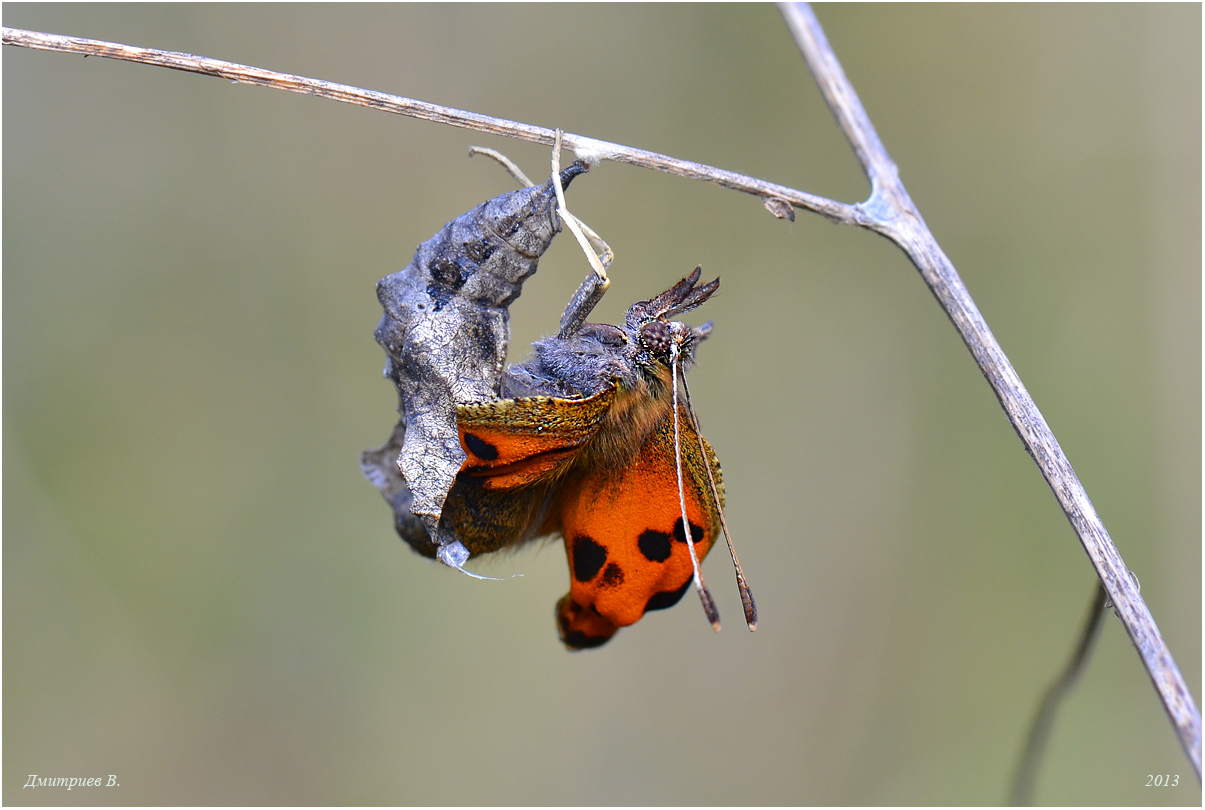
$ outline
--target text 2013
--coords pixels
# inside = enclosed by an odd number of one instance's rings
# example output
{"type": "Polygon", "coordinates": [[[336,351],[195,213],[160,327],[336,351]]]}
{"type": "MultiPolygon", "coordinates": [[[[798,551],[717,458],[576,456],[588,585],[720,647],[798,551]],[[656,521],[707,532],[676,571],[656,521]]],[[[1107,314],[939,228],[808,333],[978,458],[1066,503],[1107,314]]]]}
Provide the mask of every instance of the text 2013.
{"type": "Polygon", "coordinates": [[[1149,787],[1152,786],[1168,786],[1173,787],[1178,786],[1179,780],[1179,774],[1174,775],[1148,775],[1148,780],[1145,786],[1149,787]]]}

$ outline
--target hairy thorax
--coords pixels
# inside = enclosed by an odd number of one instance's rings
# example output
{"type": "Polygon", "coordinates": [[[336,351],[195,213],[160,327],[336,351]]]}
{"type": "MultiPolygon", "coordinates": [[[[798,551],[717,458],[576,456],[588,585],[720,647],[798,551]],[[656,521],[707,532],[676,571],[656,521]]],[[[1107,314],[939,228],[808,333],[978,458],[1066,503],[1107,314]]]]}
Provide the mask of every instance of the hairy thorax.
{"type": "Polygon", "coordinates": [[[582,450],[579,463],[587,468],[599,466],[611,469],[628,465],[659,426],[672,415],[672,409],[669,369],[658,363],[636,375],[634,388],[617,381],[613,402],[597,432],[582,450]]]}

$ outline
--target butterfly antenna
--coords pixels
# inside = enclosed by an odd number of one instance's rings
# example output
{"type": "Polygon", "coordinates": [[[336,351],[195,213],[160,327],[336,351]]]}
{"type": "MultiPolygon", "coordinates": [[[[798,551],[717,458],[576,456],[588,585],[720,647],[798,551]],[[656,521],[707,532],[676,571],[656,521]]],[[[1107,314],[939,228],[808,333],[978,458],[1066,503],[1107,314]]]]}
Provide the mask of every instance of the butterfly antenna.
{"type": "Polygon", "coordinates": [[[702,433],[697,416],[694,410],[685,376],[683,375],[682,382],[686,407],[691,418],[696,435],[721,525],[733,561],[738,587],[746,621],[750,631],[755,631],[758,623],[757,607],[750,588],[746,580],[727,526],[723,508],[709,457],[703,443],[702,433]]]}
{"type": "Polygon", "coordinates": [[[702,603],[706,615],[714,630],[718,633],[721,628],[719,612],[712,597],[703,580],[693,540],[690,522],[687,515],[683,480],[678,406],[679,398],[678,394],[679,358],[679,344],[671,342],[671,373],[673,377],[672,406],[673,414],[675,462],[683,530],[691,559],[694,573],[694,582],[702,603]]]}

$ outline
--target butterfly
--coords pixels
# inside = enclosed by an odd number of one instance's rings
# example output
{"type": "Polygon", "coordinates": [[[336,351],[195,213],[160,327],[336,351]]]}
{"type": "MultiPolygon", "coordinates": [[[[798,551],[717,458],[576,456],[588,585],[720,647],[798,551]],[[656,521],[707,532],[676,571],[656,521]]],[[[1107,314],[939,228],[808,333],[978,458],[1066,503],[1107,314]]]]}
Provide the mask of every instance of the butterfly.
{"type": "MultiPolygon", "coordinates": [[[[700,286],[698,269],[658,296],[631,305],[622,326],[584,322],[606,286],[591,275],[567,307],[559,334],[535,343],[533,358],[504,372],[500,399],[456,405],[457,435],[467,456],[446,499],[440,519],[440,533],[457,539],[472,557],[559,533],[563,538],[569,563],[570,591],[557,603],[556,618],[561,641],[572,650],[601,646],[622,627],[637,622],[646,612],[674,606],[693,583],[715,630],[720,628],[719,614],[698,567],[725,528],[723,483],[716,453],[700,433],[683,374],[694,362],[697,345],[711,333],[711,323],[694,328],[670,319],[700,306],[718,290],[719,279],[700,286]]],[[[756,629],[756,607],[734,550],[732,554],[748,627],[756,629]]]]}

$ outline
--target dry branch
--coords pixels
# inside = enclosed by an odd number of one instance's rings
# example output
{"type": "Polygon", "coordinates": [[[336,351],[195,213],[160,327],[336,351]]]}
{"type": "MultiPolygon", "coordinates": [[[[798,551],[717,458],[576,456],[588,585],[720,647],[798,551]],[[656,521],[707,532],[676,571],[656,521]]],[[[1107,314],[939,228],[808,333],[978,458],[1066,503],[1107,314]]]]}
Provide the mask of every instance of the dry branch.
{"type": "MultiPolygon", "coordinates": [[[[306,94],[443,124],[553,147],[556,129],[538,127],[361,88],[183,53],[159,50],[101,41],[15,29],[4,27],[3,44],[33,49],[103,57],[219,77],[234,82],[306,94]]],[[[869,227],[870,220],[858,205],[850,205],[714,167],[566,132],[561,143],[591,163],[600,158],[707,182],[770,200],[777,198],[840,223],[869,227]]]]}
{"type": "Polygon", "coordinates": [[[880,141],[853,88],[842,71],[811,9],[805,3],[784,3],[779,6],[830,107],[870,179],[874,191],[863,208],[875,218],[867,227],[887,237],[906,253],[963,338],[1026,449],[1038,467],[1075,530],[1155,686],[1196,774],[1201,779],[1201,718],[1185,682],[1120,555],[1055,437],[982,317],[953,266],[935,240],[903,186],[897,170],[880,141]]]}
{"type": "Polygon", "coordinates": [[[1082,674],[1104,618],[1107,598],[1103,585],[1098,581],[1095,586],[1093,598],[1088,615],[1075,648],[1064,669],[1049,687],[1040,702],[1034,717],[1015,772],[1010,792],[1009,804],[1015,806],[1030,806],[1037,774],[1058,709],[1082,674]]]}
{"type": "MultiPolygon", "coordinates": [[[[588,160],[606,159],[704,181],[760,197],[774,216],[786,217],[781,200],[839,222],[872,230],[890,239],[907,254],[961,335],[1025,447],[1034,460],[1079,537],[1122,622],[1133,641],[1196,772],[1201,777],[1201,720],[1190,692],[1122,560],[1080,482],[1045,421],[986,324],[954,268],[937,243],[901,183],[897,171],[842,70],[810,8],[804,3],[783,3],[780,8],[833,113],[872,183],[872,194],[865,203],[846,204],[754,178],[652,152],[566,133],[563,143],[588,160]]],[[[27,48],[105,57],[221,77],[230,81],[307,94],[458,127],[553,146],[556,131],[369,90],[191,55],[78,38],[3,28],[3,44],[27,48]]]]}

